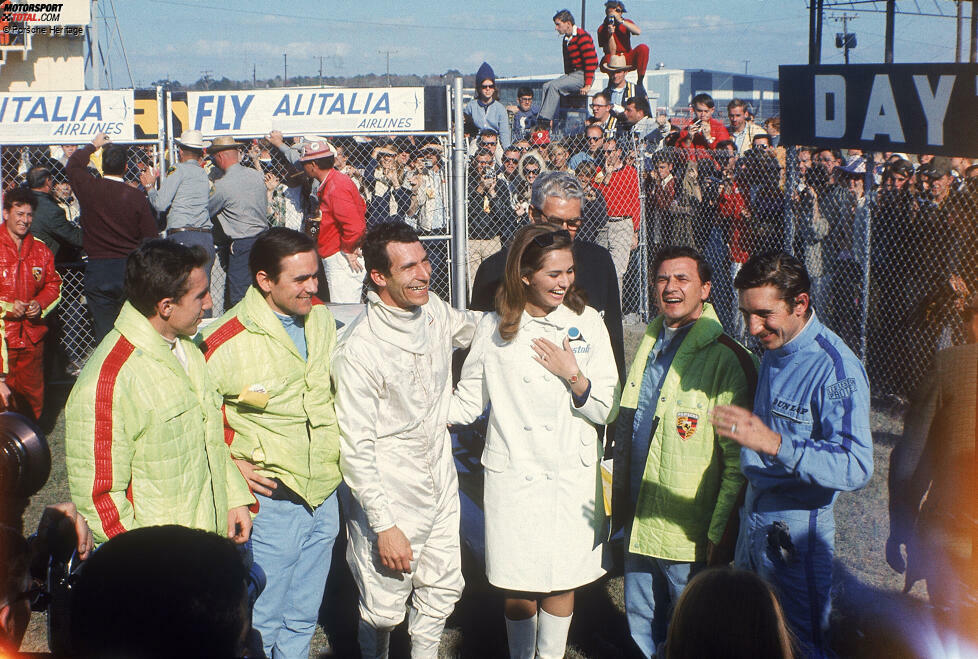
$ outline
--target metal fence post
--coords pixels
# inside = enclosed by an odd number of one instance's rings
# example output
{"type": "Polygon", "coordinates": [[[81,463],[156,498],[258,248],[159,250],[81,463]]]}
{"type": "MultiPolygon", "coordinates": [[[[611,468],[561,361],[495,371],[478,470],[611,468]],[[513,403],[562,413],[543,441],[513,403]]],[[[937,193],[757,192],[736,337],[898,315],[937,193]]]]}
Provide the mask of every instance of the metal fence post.
{"type": "Polygon", "coordinates": [[[784,213],[785,221],[784,251],[803,259],[804,254],[795,254],[795,245],[796,223],[794,215],[794,207],[793,196],[796,192],[799,180],[797,146],[792,146],[786,151],[785,176],[784,213]]]}
{"type": "Polygon", "coordinates": [[[643,322],[647,324],[650,320],[649,283],[648,235],[646,217],[646,186],[644,165],[645,155],[645,141],[635,137],[636,166],[639,184],[639,222],[638,239],[639,273],[638,310],[643,322]]]}
{"type": "Polygon", "coordinates": [[[868,356],[868,325],[870,294],[872,225],[873,215],[876,208],[876,199],[877,192],[874,188],[875,183],[873,153],[867,151],[863,155],[866,165],[866,172],[864,182],[864,196],[866,201],[865,230],[862,253],[862,287],[860,325],[860,358],[865,364],[868,356]]]}
{"type": "Polygon", "coordinates": [[[167,164],[165,160],[166,148],[166,140],[170,131],[166,130],[165,117],[166,106],[164,103],[164,95],[162,86],[157,86],[156,89],[157,113],[158,113],[157,120],[158,125],[157,130],[157,149],[156,166],[161,180],[165,179],[167,168],[167,164]]]}
{"type": "Polygon", "coordinates": [[[465,145],[463,131],[462,76],[454,78],[453,87],[453,168],[452,175],[454,196],[453,201],[453,245],[455,257],[453,261],[454,272],[453,305],[458,309],[465,309],[467,302],[467,271],[468,263],[466,237],[467,233],[465,210],[466,193],[464,176],[465,172],[465,145]]]}

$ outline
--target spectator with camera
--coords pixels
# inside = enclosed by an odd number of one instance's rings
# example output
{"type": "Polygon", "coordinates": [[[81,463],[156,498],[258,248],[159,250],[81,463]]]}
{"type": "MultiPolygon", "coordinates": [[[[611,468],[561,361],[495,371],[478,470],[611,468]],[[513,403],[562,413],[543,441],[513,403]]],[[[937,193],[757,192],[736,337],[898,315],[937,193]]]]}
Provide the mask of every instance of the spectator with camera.
{"type": "Polygon", "coordinates": [[[492,129],[499,137],[502,148],[508,147],[512,141],[512,136],[509,116],[504,105],[498,99],[494,71],[487,62],[483,62],[476,74],[475,79],[477,96],[463,107],[463,113],[467,121],[471,122],[477,131],[492,129]]]}
{"type": "Polygon", "coordinates": [[[72,498],[81,513],[93,522],[94,537],[98,543],[137,527],[174,523],[227,535],[240,544],[248,540],[252,523],[247,507],[255,501],[231,460],[222,429],[220,403],[197,346],[190,340],[211,303],[204,269],[208,256],[202,248],[185,246],[168,240],[155,240],[145,243],[127,259],[125,285],[127,299],[113,329],[89,359],[71,393],[66,406],[66,461],[72,498]]]}
{"type": "Polygon", "coordinates": [[[713,98],[708,93],[701,93],[694,96],[690,103],[690,113],[693,120],[688,126],[680,131],[677,139],[676,146],[692,150],[692,157],[698,160],[705,157],[710,157],[707,151],[719,148],[719,143],[730,138],[727,130],[720,121],[713,117],[715,106],[713,98]]]}
{"type": "MultiPolygon", "coordinates": [[[[631,37],[641,35],[641,30],[635,22],[622,16],[626,11],[624,3],[620,0],[608,0],[605,4],[605,19],[597,31],[598,43],[604,52],[601,62],[601,70],[609,75],[613,72],[632,70],[637,70],[637,84],[634,90],[629,90],[625,98],[637,95],[647,96],[643,84],[650,53],[647,44],[640,44],[632,48],[631,37]]],[[[621,83],[615,83],[619,88],[621,83]]]]}
{"type": "Polygon", "coordinates": [[[0,281],[0,330],[3,334],[4,349],[0,355],[0,400],[5,408],[10,408],[36,420],[40,418],[44,402],[44,342],[48,329],[45,319],[60,300],[61,276],[56,272],[53,253],[30,233],[37,199],[30,190],[19,187],[3,193],[3,223],[0,227],[0,270],[4,274],[0,281]]]}
{"type": "Polygon", "coordinates": [[[562,50],[565,74],[544,84],[543,89],[542,107],[538,116],[537,130],[549,130],[560,101],[560,96],[574,94],[589,95],[598,61],[592,38],[586,31],[575,25],[573,15],[566,9],[562,9],[553,16],[554,28],[562,37],[562,50]]]}
{"type": "Polygon", "coordinates": [[[468,248],[468,269],[470,281],[474,278],[479,266],[485,258],[499,251],[503,245],[502,237],[512,235],[514,221],[511,209],[511,202],[506,181],[501,179],[491,153],[487,150],[480,150],[472,161],[468,178],[467,214],[468,248]]]}

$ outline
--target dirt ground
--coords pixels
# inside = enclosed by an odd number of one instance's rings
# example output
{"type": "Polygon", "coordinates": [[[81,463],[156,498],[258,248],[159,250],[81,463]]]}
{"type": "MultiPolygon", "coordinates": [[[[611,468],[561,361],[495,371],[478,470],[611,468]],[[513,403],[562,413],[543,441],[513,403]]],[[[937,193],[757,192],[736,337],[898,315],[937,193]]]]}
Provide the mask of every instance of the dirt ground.
{"type": "MultiPolygon", "coordinates": [[[[841,494],[836,504],[837,525],[834,606],[832,621],[833,644],[842,657],[924,656],[909,649],[907,634],[919,635],[925,590],[919,583],[908,597],[900,594],[904,579],[889,568],[884,559],[884,545],[888,532],[887,491],[886,487],[889,455],[903,427],[899,412],[875,406],[871,416],[874,433],[875,472],[868,486],[859,492],[841,494]]],[[[467,561],[465,592],[445,631],[440,657],[506,657],[506,645],[501,600],[486,582],[484,576],[467,561]]],[[[579,591],[567,656],[574,658],[623,657],[630,652],[623,606],[621,574],[612,574],[579,591]]],[[[310,657],[356,656],[356,592],[338,545],[320,621],[330,633],[317,629],[310,657]]],[[[62,410],[67,387],[51,387],[47,418],[41,420],[53,453],[52,473],[46,486],[30,502],[23,514],[23,527],[30,532],[35,526],[45,503],[69,500],[64,458],[64,419],[62,410]]],[[[46,652],[46,615],[35,614],[21,650],[28,652],[46,652]]],[[[410,655],[405,624],[394,635],[391,657],[405,657],[410,655]]],[[[626,333],[626,354],[633,354],[641,331],[632,326],[626,333]]]]}

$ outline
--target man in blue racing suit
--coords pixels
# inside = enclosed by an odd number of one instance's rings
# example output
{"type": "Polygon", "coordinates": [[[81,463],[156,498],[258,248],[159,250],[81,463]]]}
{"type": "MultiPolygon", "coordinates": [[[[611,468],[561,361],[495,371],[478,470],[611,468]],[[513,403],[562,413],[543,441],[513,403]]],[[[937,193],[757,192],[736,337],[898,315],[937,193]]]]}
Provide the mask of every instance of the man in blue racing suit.
{"type": "Polygon", "coordinates": [[[869,415],[870,397],[867,375],[860,361],[838,336],[823,325],[811,308],[810,280],[801,261],[785,253],[768,253],[754,256],[742,268],[733,282],[739,294],[739,304],[750,332],[764,346],[753,412],[734,406],[717,406],[712,419],[717,432],[741,444],[741,469],[748,482],[735,559],[737,566],[754,570],[775,588],[790,626],[801,645],[803,656],[823,657],[830,654],[827,636],[834,537],[833,504],[838,492],[861,489],[872,476],[873,454],[869,415]]]}

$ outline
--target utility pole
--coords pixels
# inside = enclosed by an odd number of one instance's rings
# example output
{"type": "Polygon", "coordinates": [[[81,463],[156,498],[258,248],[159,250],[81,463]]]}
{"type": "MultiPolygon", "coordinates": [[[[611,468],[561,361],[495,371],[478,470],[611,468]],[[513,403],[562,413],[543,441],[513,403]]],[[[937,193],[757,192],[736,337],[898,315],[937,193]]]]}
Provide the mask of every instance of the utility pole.
{"type": "Polygon", "coordinates": [[[749,59],[744,59],[746,60],[743,60],[745,65],[744,70],[746,76],[748,73],[748,68],[750,61],[749,59]]]}
{"type": "Polygon", "coordinates": [[[398,51],[394,50],[379,50],[378,53],[381,54],[386,54],[386,68],[387,86],[390,87],[391,86],[390,75],[390,54],[397,54],[398,51]]]}
{"type": "Polygon", "coordinates": [[[323,56],[319,56],[320,67],[319,68],[319,76],[320,88],[324,87],[323,80],[323,56]]]}
{"type": "Polygon", "coordinates": [[[287,54],[283,52],[283,64],[284,68],[283,79],[283,87],[286,87],[288,83],[287,68],[287,54]]]}
{"type": "Polygon", "coordinates": [[[257,87],[256,80],[256,65],[257,64],[253,63],[253,89],[257,87]]]}
{"type": "Polygon", "coordinates": [[[584,26],[586,25],[586,18],[585,14],[586,10],[586,0],[581,0],[581,15],[579,25],[584,26]]]}
{"type": "Polygon", "coordinates": [[[211,76],[212,70],[205,70],[201,72],[202,76],[202,81],[205,87],[205,90],[210,90],[211,76]]]}
{"type": "Polygon", "coordinates": [[[848,32],[848,22],[857,18],[857,16],[844,13],[841,17],[835,15],[829,19],[835,22],[841,22],[843,27],[842,33],[836,33],[836,48],[843,48],[844,56],[844,61],[847,66],[849,63],[849,51],[856,46],[856,35],[848,32]]]}
{"type": "Polygon", "coordinates": [[[956,20],[955,60],[956,63],[961,63],[961,46],[963,27],[963,0],[957,0],[956,3],[957,7],[956,20]]]}

